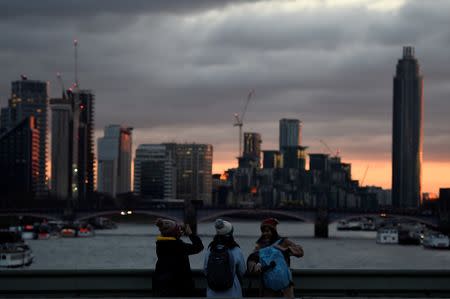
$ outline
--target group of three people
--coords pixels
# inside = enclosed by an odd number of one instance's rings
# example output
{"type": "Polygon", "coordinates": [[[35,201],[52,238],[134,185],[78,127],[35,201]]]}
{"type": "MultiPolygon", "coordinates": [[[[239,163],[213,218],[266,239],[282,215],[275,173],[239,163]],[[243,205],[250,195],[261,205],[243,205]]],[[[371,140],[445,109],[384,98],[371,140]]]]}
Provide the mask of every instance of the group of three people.
{"type": "MultiPolygon", "coordinates": [[[[267,297],[279,297],[294,298],[294,291],[291,273],[289,268],[291,256],[302,257],[304,253],[302,247],[279,235],[277,229],[278,220],[274,218],[269,218],[262,221],[260,228],[261,236],[257,241],[254,251],[250,254],[246,262],[243,254],[233,235],[234,229],[231,223],[221,219],[217,219],[214,224],[216,233],[206,252],[204,260],[204,269],[207,279],[207,297],[226,298],[237,298],[242,297],[242,278],[246,272],[261,274],[262,280],[260,291],[260,296],[267,297]]],[[[157,259],[153,281],[153,289],[156,296],[163,297],[186,297],[193,296],[195,287],[189,261],[189,255],[200,253],[204,248],[202,241],[197,235],[193,233],[188,225],[183,226],[169,219],[158,219],[156,223],[160,231],[161,235],[157,237],[156,244],[157,259]],[[186,243],[180,239],[183,234],[190,239],[191,243],[186,243]]]]}

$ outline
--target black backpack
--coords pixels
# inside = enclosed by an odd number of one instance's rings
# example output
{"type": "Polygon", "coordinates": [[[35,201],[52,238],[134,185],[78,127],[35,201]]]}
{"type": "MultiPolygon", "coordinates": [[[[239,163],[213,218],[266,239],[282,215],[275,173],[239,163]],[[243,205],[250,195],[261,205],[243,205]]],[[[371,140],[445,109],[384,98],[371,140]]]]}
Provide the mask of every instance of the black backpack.
{"type": "Polygon", "coordinates": [[[207,264],[206,275],[207,281],[209,288],[215,291],[224,291],[229,289],[233,286],[234,278],[233,264],[231,254],[226,246],[218,245],[211,248],[210,253],[207,264]]]}

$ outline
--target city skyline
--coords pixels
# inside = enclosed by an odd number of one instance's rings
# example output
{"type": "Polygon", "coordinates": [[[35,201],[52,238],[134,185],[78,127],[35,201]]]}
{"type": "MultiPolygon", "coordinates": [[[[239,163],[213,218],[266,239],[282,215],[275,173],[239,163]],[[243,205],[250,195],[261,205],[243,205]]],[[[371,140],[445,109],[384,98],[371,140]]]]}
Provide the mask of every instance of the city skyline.
{"type": "Polygon", "coordinates": [[[237,166],[236,153],[238,146],[232,115],[242,110],[248,90],[255,88],[255,94],[248,108],[243,132],[260,132],[263,141],[262,150],[276,149],[278,142],[278,121],[283,118],[301,119],[303,123],[303,143],[310,153],[328,152],[319,140],[325,140],[334,152],[339,149],[343,161],[352,163],[353,177],[361,180],[365,169],[369,165],[365,183],[390,188],[391,173],[392,77],[401,48],[406,45],[414,46],[425,78],[423,192],[437,192],[438,188],[450,185],[444,174],[450,169],[449,140],[450,127],[446,114],[449,109],[450,77],[448,49],[450,32],[449,3],[442,1],[427,2],[415,1],[324,1],[321,5],[304,2],[240,2],[228,1],[221,3],[189,2],[179,5],[155,1],[150,4],[139,2],[138,8],[125,10],[121,3],[113,1],[107,9],[96,3],[90,8],[71,9],[70,5],[26,5],[20,2],[1,4],[6,15],[0,22],[9,33],[0,47],[0,62],[5,70],[0,76],[0,106],[4,107],[9,97],[10,83],[23,73],[33,80],[51,81],[51,98],[61,94],[55,75],[60,70],[67,88],[73,80],[73,38],[79,39],[79,84],[94,89],[96,96],[95,139],[101,136],[103,127],[110,123],[125,123],[134,127],[134,150],[139,144],[177,141],[205,143],[214,145],[214,172],[237,166]],[[267,25],[275,21],[277,25],[274,29],[267,25]],[[344,19],[354,20],[347,24],[344,19]],[[355,29],[353,23],[361,24],[355,29]],[[412,16],[417,23],[410,22],[412,16]]]}

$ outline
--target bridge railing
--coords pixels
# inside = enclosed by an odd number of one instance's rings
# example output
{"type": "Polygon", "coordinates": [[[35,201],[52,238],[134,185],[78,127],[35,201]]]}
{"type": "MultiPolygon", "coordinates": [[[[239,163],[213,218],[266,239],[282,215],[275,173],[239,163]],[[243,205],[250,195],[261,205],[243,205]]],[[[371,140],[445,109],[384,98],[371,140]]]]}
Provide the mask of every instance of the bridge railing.
{"type": "MultiPolygon", "coordinates": [[[[450,297],[450,270],[327,270],[312,270],[293,270],[293,276],[296,296],[323,296],[346,297],[350,296],[361,297],[371,296],[396,297],[450,297]]],[[[0,271],[0,297],[35,295],[46,296],[71,296],[82,297],[93,296],[97,297],[116,296],[151,296],[153,270],[10,270],[0,271]]],[[[248,297],[258,296],[260,281],[258,276],[245,276],[243,284],[244,295],[248,297]]],[[[206,280],[201,270],[195,270],[194,274],[197,290],[197,296],[201,297],[205,296],[206,280]]]]}

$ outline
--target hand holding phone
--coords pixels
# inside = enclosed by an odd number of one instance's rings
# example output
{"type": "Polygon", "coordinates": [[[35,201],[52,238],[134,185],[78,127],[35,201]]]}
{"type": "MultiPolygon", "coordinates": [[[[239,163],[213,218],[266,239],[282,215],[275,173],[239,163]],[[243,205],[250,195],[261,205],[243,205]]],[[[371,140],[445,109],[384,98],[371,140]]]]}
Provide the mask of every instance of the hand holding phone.
{"type": "Polygon", "coordinates": [[[192,234],[192,231],[189,225],[190,224],[185,224],[184,229],[184,233],[187,237],[188,236],[192,234]]]}

